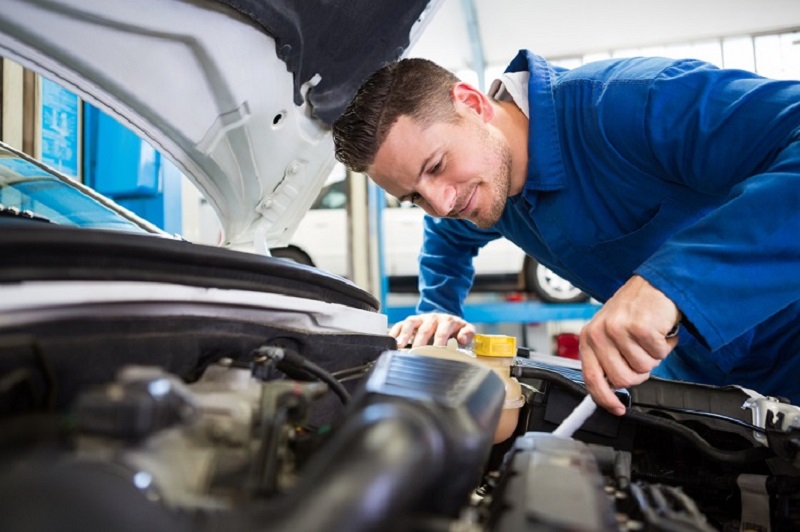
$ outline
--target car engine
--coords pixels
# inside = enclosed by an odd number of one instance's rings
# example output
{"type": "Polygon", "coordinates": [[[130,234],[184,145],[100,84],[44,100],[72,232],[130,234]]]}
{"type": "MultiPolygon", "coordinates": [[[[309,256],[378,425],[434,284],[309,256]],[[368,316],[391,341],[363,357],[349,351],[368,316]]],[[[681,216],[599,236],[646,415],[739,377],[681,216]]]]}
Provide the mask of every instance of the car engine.
{"type": "Polygon", "coordinates": [[[654,379],[616,394],[629,407],[622,418],[597,409],[570,438],[552,434],[587,395],[577,361],[536,353],[508,341],[502,363],[427,352],[438,348],[398,350],[373,297],[344,279],[283,260],[134,235],[35,227],[6,227],[0,262],[0,530],[34,532],[113,531],[444,531],[505,532],[529,530],[797,530],[800,526],[800,407],[738,387],[717,387],[654,379]]]}
{"type": "MultiPolygon", "coordinates": [[[[550,434],[585,394],[577,370],[549,363],[547,357],[517,357],[511,369],[525,391],[526,401],[513,437],[494,446],[491,440],[504,400],[503,382],[490,368],[383,348],[374,350],[374,356],[346,357],[347,367],[321,367],[289,343],[272,341],[237,357],[224,356],[209,362],[191,380],[154,365],[120,365],[113,379],[79,388],[68,405],[46,414],[31,408],[41,391],[32,370],[0,373],[4,407],[1,435],[0,512],[3,530],[53,531],[82,530],[333,530],[506,531],[529,530],[794,530],[800,525],[800,409],[738,388],[718,388],[655,380],[620,395],[631,407],[622,419],[597,411],[571,439],[550,434]]],[[[2,359],[12,357],[6,344],[2,359]]]]}

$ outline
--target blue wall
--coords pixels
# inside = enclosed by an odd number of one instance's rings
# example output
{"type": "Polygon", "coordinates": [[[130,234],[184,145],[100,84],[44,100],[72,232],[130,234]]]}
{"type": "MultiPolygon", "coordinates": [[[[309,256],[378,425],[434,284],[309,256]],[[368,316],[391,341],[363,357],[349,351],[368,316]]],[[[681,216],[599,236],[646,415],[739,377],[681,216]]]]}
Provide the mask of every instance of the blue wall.
{"type": "Polygon", "coordinates": [[[150,222],[171,233],[181,233],[181,174],[173,164],[164,158],[153,148],[115,120],[89,104],[83,103],[83,169],[84,183],[150,222]]]}

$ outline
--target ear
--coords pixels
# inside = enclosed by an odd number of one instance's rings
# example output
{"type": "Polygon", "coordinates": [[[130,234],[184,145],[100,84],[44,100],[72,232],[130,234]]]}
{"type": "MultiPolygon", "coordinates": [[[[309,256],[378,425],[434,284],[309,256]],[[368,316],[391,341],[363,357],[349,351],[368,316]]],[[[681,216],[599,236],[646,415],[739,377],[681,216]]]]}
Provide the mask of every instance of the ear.
{"type": "Polygon", "coordinates": [[[489,98],[481,91],[466,82],[456,82],[451,89],[451,95],[456,108],[457,112],[471,112],[477,114],[484,122],[488,122],[493,118],[495,110],[489,98]]]}

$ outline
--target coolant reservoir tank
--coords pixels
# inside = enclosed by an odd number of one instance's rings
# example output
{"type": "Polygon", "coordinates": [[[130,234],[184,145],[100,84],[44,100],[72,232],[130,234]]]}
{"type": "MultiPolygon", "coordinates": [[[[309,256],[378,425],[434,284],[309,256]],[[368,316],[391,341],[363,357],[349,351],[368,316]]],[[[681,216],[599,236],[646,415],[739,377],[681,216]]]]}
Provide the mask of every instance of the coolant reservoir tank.
{"type": "Polygon", "coordinates": [[[422,346],[410,349],[410,353],[462,361],[489,366],[500,376],[504,383],[506,395],[500,420],[494,436],[494,443],[496,444],[506,440],[512,435],[517,425],[519,416],[519,410],[525,401],[518,381],[510,375],[510,367],[516,354],[516,337],[501,335],[486,335],[476,334],[473,341],[472,351],[459,348],[455,339],[449,339],[447,346],[422,346]]]}

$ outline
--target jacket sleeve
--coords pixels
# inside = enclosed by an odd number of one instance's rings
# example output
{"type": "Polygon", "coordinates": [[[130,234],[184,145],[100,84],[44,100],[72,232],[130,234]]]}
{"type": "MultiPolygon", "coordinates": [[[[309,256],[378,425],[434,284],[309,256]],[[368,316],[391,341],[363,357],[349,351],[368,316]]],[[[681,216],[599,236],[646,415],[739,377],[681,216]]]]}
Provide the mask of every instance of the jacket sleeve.
{"type": "Polygon", "coordinates": [[[647,148],[664,176],[685,186],[718,198],[718,206],[700,219],[672,235],[636,271],[673,300],[712,351],[718,349],[800,299],[800,82],[769,80],[742,71],[720,70],[701,62],[685,61],[666,69],[650,88],[642,125],[647,148]]]}
{"type": "Polygon", "coordinates": [[[425,215],[423,223],[424,229],[423,245],[419,257],[419,289],[420,297],[417,307],[417,313],[442,312],[463,317],[463,304],[473,283],[474,275],[473,259],[485,244],[501,236],[495,230],[481,230],[466,220],[440,219],[425,215]]]}

